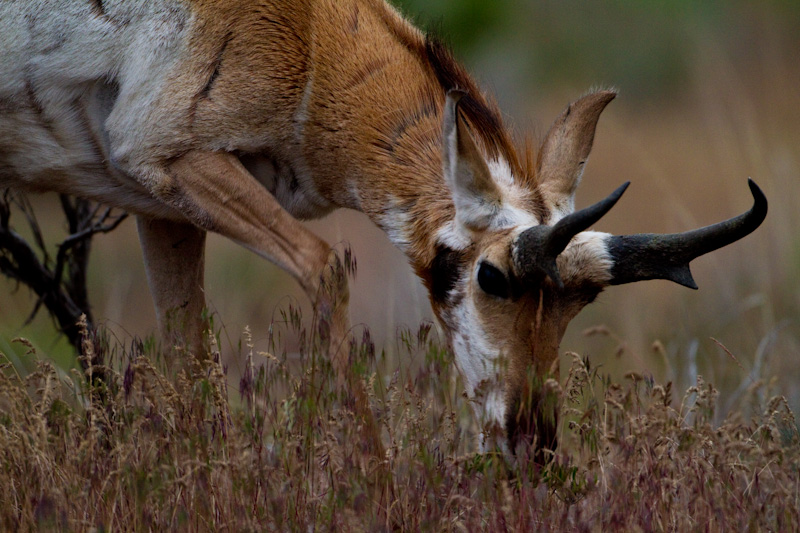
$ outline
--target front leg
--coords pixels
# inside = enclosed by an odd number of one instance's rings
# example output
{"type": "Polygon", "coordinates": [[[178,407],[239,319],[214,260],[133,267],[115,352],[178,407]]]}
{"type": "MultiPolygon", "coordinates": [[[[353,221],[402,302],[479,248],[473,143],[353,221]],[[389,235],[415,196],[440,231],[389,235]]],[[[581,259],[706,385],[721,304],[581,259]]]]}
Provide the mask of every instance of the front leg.
{"type": "Polygon", "coordinates": [[[173,161],[155,175],[157,186],[150,190],[197,225],[236,241],[283,268],[295,277],[315,306],[321,338],[328,343],[327,351],[337,375],[338,385],[355,400],[356,413],[361,416],[363,437],[378,458],[384,457],[379,428],[370,408],[368,391],[360,378],[348,380],[349,341],[348,288],[345,268],[333,250],[281,207],[275,198],[249,173],[235,156],[227,153],[191,151],[173,161]]]}
{"type": "Polygon", "coordinates": [[[345,377],[349,346],[345,340],[349,327],[347,279],[340,261],[329,245],[311,232],[282,208],[275,198],[248,172],[233,154],[216,152],[191,151],[151,174],[151,190],[161,199],[178,210],[191,221],[204,229],[216,232],[243,245],[289,272],[300,284],[320,314],[320,323],[323,336],[329,340],[329,353],[340,380],[345,377]]]}
{"type": "Polygon", "coordinates": [[[208,325],[202,316],[205,303],[203,291],[205,231],[190,223],[148,218],[139,216],[136,221],[144,257],[148,283],[154,303],[159,331],[165,348],[179,347],[198,357],[205,353],[204,333],[208,325]]]}

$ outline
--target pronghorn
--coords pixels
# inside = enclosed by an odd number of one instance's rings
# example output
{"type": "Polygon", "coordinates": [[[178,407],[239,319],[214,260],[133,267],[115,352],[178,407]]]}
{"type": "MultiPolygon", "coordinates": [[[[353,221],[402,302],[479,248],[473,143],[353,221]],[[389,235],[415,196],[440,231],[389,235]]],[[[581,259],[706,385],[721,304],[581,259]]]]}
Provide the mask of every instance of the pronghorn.
{"type": "Polygon", "coordinates": [[[497,110],[442,44],[419,31],[383,0],[26,0],[0,3],[0,186],[33,191],[49,190],[87,197],[135,213],[160,329],[170,342],[196,343],[201,338],[204,233],[215,231],[284,268],[297,280],[316,306],[330,314],[331,353],[340,368],[347,364],[340,347],[348,327],[348,293],[337,256],[328,245],[298,223],[342,207],[362,211],[373,220],[404,253],[428,289],[434,313],[447,335],[471,403],[484,430],[482,446],[498,444],[509,449],[535,435],[541,445],[552,445],[554,421],[536,405],[540,393],[529,385],[557,370],[559,344],[568,322],[606,286],[659,278],[695,288],[688,262],[751,233],[766,216],[766,198],[752,181],[749,186],[756,202],[749,212],[722,223],[681,234],[616,236],[587,230],[615,204],[627,184],[596,205],[574,212],[574,195],[590,152],[599,115],[616,94],[611,91],[592,92],[569,105],[553,124],[535,155],[516,150],[497,110]]]}

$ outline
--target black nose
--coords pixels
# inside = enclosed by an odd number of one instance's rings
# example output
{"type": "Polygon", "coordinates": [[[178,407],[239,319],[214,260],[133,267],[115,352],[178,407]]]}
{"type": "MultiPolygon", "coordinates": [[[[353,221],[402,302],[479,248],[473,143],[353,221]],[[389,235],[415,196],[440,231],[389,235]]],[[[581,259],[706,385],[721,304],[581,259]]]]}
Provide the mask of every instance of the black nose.
{"type": "Polygon", "coordinates": [[[512,396],[506,416],[505,424],[506,434],[510,448],[518,459],[532,458],[537,464],[545,464],[552,455],[544,450],[555,450],[557,443],[557,433],[558,399],[555,393],[547,393],[540,387],[526,387],[527,390],[512,396]]]}

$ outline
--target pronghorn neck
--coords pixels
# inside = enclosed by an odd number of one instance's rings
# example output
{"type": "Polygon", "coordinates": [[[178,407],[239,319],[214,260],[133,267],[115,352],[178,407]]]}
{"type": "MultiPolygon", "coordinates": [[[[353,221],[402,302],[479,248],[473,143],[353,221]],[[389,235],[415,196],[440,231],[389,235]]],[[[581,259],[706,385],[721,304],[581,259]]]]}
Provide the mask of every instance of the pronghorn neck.
{"type": "Polygon", "coordinates": [[[319,192],[334,204],[362,211],[384,230],[395,245],[405,252],[418,272],[430,265],[441,240],[451,247],[468,246],[467,239],[453,228],[455,215],[452,194],[442,176],[442,128],[443,110],[447,89],[458,88],[466,91],[460,109],[489,165],[494,165],[501,179],[509,182],[526,177],[495,106],[486,100],[474,82],[443,46],[422,34],[385,3],[371,0],[352,0],[338,3],[333,10],[321,12],[327,30],[315,33],[314,66],[309,75],[307,94],[303,101],[304,137],[313,141],[311,165],[319,192]]]}

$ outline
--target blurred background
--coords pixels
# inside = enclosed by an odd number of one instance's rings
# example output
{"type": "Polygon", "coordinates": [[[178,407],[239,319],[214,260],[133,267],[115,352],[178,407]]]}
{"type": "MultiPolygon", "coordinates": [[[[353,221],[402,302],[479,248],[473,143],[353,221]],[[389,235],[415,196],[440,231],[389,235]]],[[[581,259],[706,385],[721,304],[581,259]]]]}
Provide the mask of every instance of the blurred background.
{"type": "MultiPolygon", "coordinates": [[[[573,321],[561,345],[562,352],[579,352],[617,378],[633,371],[672,381],[681,392],[701,375],[720,389],[720,414],[739,404],[744,391],[763,380],[777,393],[786,395],[795,411],[800,410],[800,192],[800,6],[796,0],[723,0],[625,1],[395,0],[399,8],[418,25],[441,33],[487,91],[496,97],[510,127],[523,139],[527,134],[539,139],[562,108],[592,87],[615,87],[620,95],[603,114],[577,201],[578,209],[599,200],[627,179],[633,184],[618,205],[595,228],[614,233],[677,232],[705,225],[742,213],[752,202],[745,180],[750,176],[762,187],[771,203],[767,220],[752,236],[692,263],[699,291],[692,291],[662,280],[611,288],[573,321]]],[[[367,325],[379,347],[395,353],[398,331],[432,319],[426,294],[401,255],[371,223],[357,213],[341,212],[307,225],[331,243],[350,243],[358,261],[358,273],[351,289],[351,318],[357,329],[367,325]]],[[[211,234],[207,254],[207,299],[221,333],[223,351],[233,372],[242,365],[238,346],[245,326],[252,329],[256,350],[265,350],[268,324],[288,305],[310,307],[296,283],[277,268],[229,242],[211,234]]],[[[153,334],[156,326],[133,221],[128,219],[116,232],[96,237],[90,271],[90,296],[97,320],[122,342],[153,334]]],[[[35,299],[28,291],[0,279],[0,351],[24,366],[26,347],[10,341],[22,335],[65,368],[73,364],[68,344],[57,334],[45,312],[25,326],[35,299]]],[[[59,213],[57,197],[32,198],[41,217],[59,213]]],[[[55,243],[64,236],[58,217],[43,221],[47,237],[55,243]]]]}

